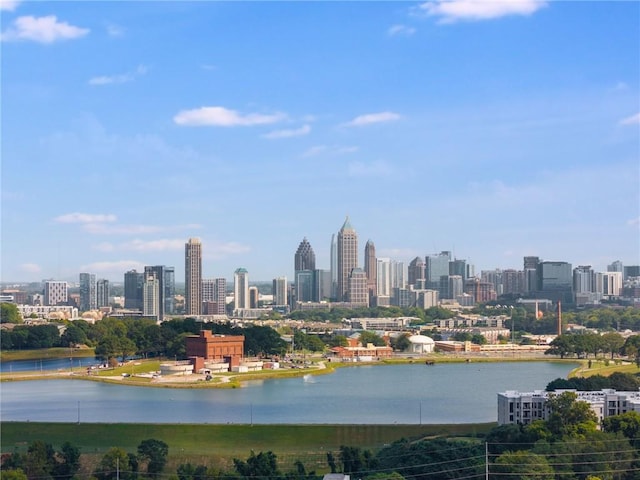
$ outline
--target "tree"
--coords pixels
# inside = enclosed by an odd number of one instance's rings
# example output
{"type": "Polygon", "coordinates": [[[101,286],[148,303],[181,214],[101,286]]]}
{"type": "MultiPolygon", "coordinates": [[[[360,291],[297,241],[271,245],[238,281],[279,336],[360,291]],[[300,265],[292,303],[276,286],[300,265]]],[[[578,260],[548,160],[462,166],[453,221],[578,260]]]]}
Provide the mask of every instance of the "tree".
{"type": "Polygon", "coordinates": [[[490,466],[491,473],[500,474],[500,478],[508,480],[554,480],[555,477],[553,468],[549,464],[545,456],[527,451],[517,451],[515,452],[505,452],[496,459],[494,464],[490,466]]]}
{"type": "Polygon", "coordinates": [[[634,360],[639,369],[640,367],[640,335],[635,335],[627,338],[623,347],[623,353],[629,357],[634,359],[634,360]]]}
{"type": "Polygon", "coordinates": [[[138,456],[142,459],[147,461],[147,472],[150,477],[157,477],[162,471],[166,463],[168,454],[168,445],[163,441],[155,439],[147,439],[140,443],[137,448],[138,456]]]}
{"type": "Polygon", "coordinates": [[[36,440],[29,445],[24,462],[25,472],[29,478],[47,479],[51,479],[55,465],[55,452],[51,444],[46,443],[40,440],[36,440]]]}
{"type": "Polygon", "coordinates": [[[117,447],[113,447],[106,452],[94,472],[94,476],[99,480],[105,480],[128,479],[135,478],[130,475],[133,470],[129,462],[129,455],[122,449],[117,447]]]}
{"type": "Polygon", "coordinates": [[[361,331],[359,341],[364,347],[370,343],[376,346],[386,346],[384,339],[375,333],[370,331],[361,331]]]}
{"type": "Polygon", "coordinates": [[[635,441],[640,445],[640,413],[633,411],[632,411],[621,414],[604,418],[602,424],[604,432],[619,433],[630,439],[636,439],[635,441]]]}
{"type": "Polygon", "coordinates": [[[411,343],[409,340],[409,334],[402,334],[395,338],[391,340],[391,345],[395,351],[405,351],[410,347],[411,343]]]}
{"type": "Polygon", "coordinates": [[[574,353],[573,344],[571,340],[569,335],[558,335],[550,344],[550,348],[544,352],[548,355],[558,355],[562,358],[565,358],[568,354],[574,353]]]}
{"type": "Polygon", "coordinates": [[[20,314],[16,305],[12,303],[2,302],[0,305],[0,323],[12,323],[16,324],[18,323],[22,323],[22,318],[20,314]]]}
{"type": "Polygon", "coordinates": [[[549,394],[547,401],[547,405],[551,411],[547,424],[549,431],[554,435],[559,438],[592,432],[597,429],[597,418],[587,402],[577,401],[577,393],[567,391],[560,394],[549,394]]]}
{"type": "Polygon", "coordinates": [[[66,442],[62,444],[61,450],[57,455],[58,461],[54,469],[54,475],[56,479],[71,479],[77,472],[80,466],[80,449],[69,442],[66,442]]]}
{"type": "Polygon", "coordinates": [[[257,455],[252,451],[246,462],[234,458],[234,467],[239,474],[245,478],[259,478],[262,480],[278,480],[281,475],[277,465],[277,456],[271,451],[265,452],[261,452],[257,455]]]}
{"type": "Polygon", "coordinates": [[[61,344],[66,346],[81,345],[87,343],[87,337],[85,332],[79,327],[75,325],[70,324],[65,330],[61,337],[61,344]]]}
{"type": "Polygon", "coordinates": [[[603,347],[603,350],[611,355],[611,359],[613,359],[615,354],[619,354],[625,342],[624,338],[620,334],[616,332],[609,332],[604,334],[601,338],[603,347]]]}
{"type": "Polygon", "coordinates": [[[5,480],[28,480],[28,478],[24,471],[21,469],[12,469],[8,470],[2,470],[2,479],[5,480]]]}
{"type": "Polygon", "coordinates": [[[637,391],[640,387],[640,378],[634,375],[628,373],[618,372],[613,372],[608,378],[609,388],[621,391],[637,391]]]}

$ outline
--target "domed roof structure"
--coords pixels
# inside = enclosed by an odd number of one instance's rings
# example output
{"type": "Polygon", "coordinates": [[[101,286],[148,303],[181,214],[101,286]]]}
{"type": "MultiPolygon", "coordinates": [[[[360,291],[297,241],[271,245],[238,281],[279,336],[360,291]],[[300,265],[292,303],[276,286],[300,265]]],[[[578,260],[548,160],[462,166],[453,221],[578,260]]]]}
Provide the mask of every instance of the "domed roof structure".
{"type": "Polygon", "coordinates": [[[413,335],[408,338],[408,339],[411,343],[418,344],[435,344],[434,340],[430,337],[422,335],[413,335]]]}

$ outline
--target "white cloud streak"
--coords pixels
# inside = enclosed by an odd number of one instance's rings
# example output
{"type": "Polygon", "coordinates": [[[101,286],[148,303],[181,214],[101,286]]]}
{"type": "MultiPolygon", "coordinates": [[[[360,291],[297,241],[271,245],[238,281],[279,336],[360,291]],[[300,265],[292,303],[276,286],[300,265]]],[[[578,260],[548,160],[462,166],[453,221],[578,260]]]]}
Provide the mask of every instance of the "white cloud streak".
{"type": "Polygon", "coordinates": [[[387,32],[389,36],[410,36],[416,33],[416,29],[413,27],[411,27],[404,25],[397,24],[390,27],[387,32]]]}
{"type": "Polygon", "coordinates": [[[453,23],[459,21],[477,21],[490,20],[512,15],[529,16],[547,5],[547,1],[537,0],[434,0],[423,3],[418,7],[418,11],[429,16],[439,17],[439,23],[453,23]]]}
{"type": "Polygon", "coordinates": [[[20,265],[20,269],[25,272],[30,273],[39,273],[43,270],[42,269],[38,264],[34,263],[25,263],[20,265]]]}
{"type": "Polygon", "coordinates": [[[342,125],[348,127],[358,127],[365,126],[378,123],[383,123],[395,121],[399,120],[401,117],[398,113],[388,112],[383,112],[367,114],[361,115],[356,117],[352,120],[342,125]]]}
{"type": "Polygon", "coordinates": [[[295,137],[307,135],[311,132],[311,127],[308,125],[304,125],[297,129],[289,129],[273,131],[266,134],[262,135],[263,138],[268,139],[279,139],[295,137]]]}
{"type": "Polygon", "coordinates": [[[621,125],[640,125],[640,113],[637,113],[637,114],[627,117],[623,119],[618,123],[621,125]]]}
{"type": "Polygon", "coordinates": [[[16,41],[32,41],[45,44],[50,44],[62,40],[66,40],[80,38],[88,34],[91,30],[71,25],[65,22],[58,21],[57,16],[51,15],[46,17],[23,16],[16,19],[13,23],[1,36],[2,40],[7,42],[16,41]]]}
{"type": "Polygon", "coordinates": [[[54,218],[54,221],[58,223],[77,223],[88,224],[110,222],[114,222],[117,220],[117,216],[113,214],[92,214],[75,212],[73,213],[65,214],[54,218]]]}
{"type": "Polygon", "coordinates": [[[103,76],[93,77],[88,81],[89,85],[98,86],[102,86],[112,84],[121,84],[133,81],[137,78],[147,73],[148,69],[145,65],[139,65],[135,71],[129,72],[127,73],[109,76],[103,76]]]}
{"type": "Polygon", "coordinates": [[[14,11],[18,6],[21,2],[18,0],[0,0],[0,11],[14,11]]]}
{"type": "Polygon", "coordinates": [[[214,106],[180,111],[173,119],[177,125],[186,126],[212,126],[223,127],[263,125],[276,123],[285,119],[286,115],[278,113],[268,115],[256,113],[241,114],[236,111],[219,106],[214,106]]]}
{"type": "Polygon", "coordinates": [[[107,276],[110,274],[114,277],[121,277],[124,272],[134,269],[140,271],[144,271],[144,263],[134,260],[121,260],[117,261],[108,261],[96,262],[80,266],[80,271],[86,271],[93,272],[107,276]]]}

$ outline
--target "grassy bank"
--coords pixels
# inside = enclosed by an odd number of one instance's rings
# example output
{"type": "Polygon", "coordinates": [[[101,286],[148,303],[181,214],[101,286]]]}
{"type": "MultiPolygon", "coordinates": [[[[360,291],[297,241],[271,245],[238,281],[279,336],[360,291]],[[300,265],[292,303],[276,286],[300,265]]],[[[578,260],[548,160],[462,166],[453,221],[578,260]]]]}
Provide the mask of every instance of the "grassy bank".
{"type": "Polygon", "coordinates": [[[67,358],[78,358],[91,357],[95,356],[95,352],[93,348],[87,348],[89,347],[71,349],[67,348],[57,347],[55,348],[24,350],[6,350],[0,351],[0,361],[37,360],[44,359],[67,358]]]}
{"type": "Polygon", "coordinates": [[[162,440],[169,445],[170,463],[174,465],[185,462],[227,465],[235,458],[246,458],[251,451],[274,451],[283,465],[291,465],[298,459],[319,470],[326,462],[326,451],[337,452],[342,445],[355,446],[375,451],[387,444],[402,438],[416,439],[439,436],[456,437],[473,437],[486,434],[496,423],[435,425],[223,425],[179,424],[85,424],[23,422],[2,422],[0,441],[2,452],[25,451],[29,443],[35,440],[42,440],[53,445],[57,449],[67,440],[81,448],[81,452],[94,462],[114,445],[134,453],[141,440],[152,438],[162,440]]]}
{"type": "Polygon", "coordinates": [[[590,377],[596,375],[608,376],[615,372],[628,373],[636,375],[640,373],[640,369],[632,362],[625,362],[620,364],[616,364],[612,361],[606,361],[601,359],[597,360],[586,360],[573,360],[578,362],[581,364],[569,373],[569,378],[576,377],[590,377]],[[590,362],[592,366],[588,366],[590,362]]]}

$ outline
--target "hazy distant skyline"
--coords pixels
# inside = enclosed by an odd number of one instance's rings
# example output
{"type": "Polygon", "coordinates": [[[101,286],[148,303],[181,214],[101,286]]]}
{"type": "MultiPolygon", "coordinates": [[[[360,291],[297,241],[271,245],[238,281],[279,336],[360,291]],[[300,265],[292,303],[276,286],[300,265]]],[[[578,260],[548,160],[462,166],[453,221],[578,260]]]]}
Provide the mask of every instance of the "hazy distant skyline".
{"type": "Polygon", "coordinates": [[[248,269],[251,281],[293,276],[293,255],[304,236],[316,252],[318,268],[329,269],[329,242],[348,214],[360,240],[360,266],[366,241],[374,240],[378,256],[409,262],[413,257],[449,250],[481,269],[520,268],[525,254],[604,270],[610,262],[640,265],[640,3],[636,2],[450,1],[414,2],[26,2],[1,0],[2,225],[1,281],[38,281],[44,278],[73,279],[82,271],[120,282],[126,270],[162,264],[176,267],[176,281],[184,281],[184,245],[191,236],[202,239],[203,278],[231,277],[238,266],[248,269]]]}

